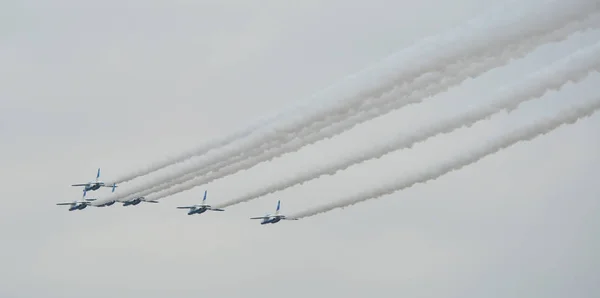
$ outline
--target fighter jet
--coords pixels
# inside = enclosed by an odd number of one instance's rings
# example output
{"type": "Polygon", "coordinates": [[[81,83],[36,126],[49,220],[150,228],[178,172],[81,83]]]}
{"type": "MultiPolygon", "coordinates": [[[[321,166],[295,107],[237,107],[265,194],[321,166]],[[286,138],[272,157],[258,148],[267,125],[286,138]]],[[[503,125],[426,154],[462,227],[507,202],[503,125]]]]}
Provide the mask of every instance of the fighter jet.
{"type": "Polygon", "coordinates": [[[249,219],[262,219],[261,225],[268,224],[274,224],[280,221],[281,220],[298,220],[294,218],[288,218],[287,219],[285,215],[281,215],[279,214],[280,206],[280,201],[278,200],[276,211],[274,215],[266,214],[265,216],[261,217],[253,217],[249,219]]]}
{"type": "Polygon", "coordinates": [[[101,187],[113,187],[113,190],[116,186],[117,188],[116,184],[111,185],[113,186],[108,186],[103,182],[99,180],[100,174],[100,168],[98,168],[97,173],[96,179],[97,180],[86,183],[80,184],[74,184],[71,186],[83,186],[85,191],[90,191],[90,190],[94,191],[99,189],[101,187]]]}
{"type": "Polygon", "coordinates": [[[154,200],[149,200],[142,196],[143,197],[138,197],[131,199],[123,201],[122,200],[123,206],[137,205],[141,203],[142,202],[155,203],[159,203],[158,201],[154,200]]]}
{"type": "Polygon", "coordinates": [[[84,189],[82,200],[78,200],[71,202],[56,203],[58,204],[56,205],[68,205],[70,206],[69,211],[79,210],[83,210],[84,209],[92,203],[95,199],[87,199],[85,198],[86,194],[86,192],[84,189]]]}
{"type": "Polygon", "coordinates": [[[202,203],[203,204],[198,204],[190,206],[181,206],[176,208],[179,209],[189,209],[191,210],[187,213],[188,215],[199,214],[206,212],[207,210],[216,211],[224,211],[223,209],[215,208],[213,208],[209,205],[205,204],[207,196],[207,192],[205,189],[204,197],[202,203]]]}

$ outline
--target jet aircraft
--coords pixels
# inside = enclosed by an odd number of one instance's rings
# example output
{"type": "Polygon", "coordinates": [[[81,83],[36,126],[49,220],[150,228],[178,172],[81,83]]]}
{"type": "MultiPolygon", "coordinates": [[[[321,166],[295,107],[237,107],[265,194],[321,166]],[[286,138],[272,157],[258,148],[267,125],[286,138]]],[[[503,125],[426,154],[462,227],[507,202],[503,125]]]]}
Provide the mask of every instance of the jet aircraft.
{"type": "Polygon", "coordinates": [[[99,180],[100,174],[100,168],[98,168],[97,173],[96,179],[97,180],[86,183],[80,184],[74,184],[71,186],[83,186],[85,191],[90,191],[90,190],[94,191],[99,189],[101,187],[113,187],[113,190],[116,186],[117,187],[115,183],[111,186],[105,185],[105,183],[99,180]]]}
{"type": "Polygon", "coordinates": [[[253,217],[249,219],[262,219],[261,225],[268,224],[274,224],[280,221],[281,220],[298,220],[294,218],[288,218],[284,215],[280,215],[279,213],[280,207],[280,201],[278,200],[276,211],[274,215],[268,214],[262,217],[253,217]]]}
{"type": "Polygon", "coordinates": [[[207,211],[207,210],[216,211],[224,211],[224,209],[214,208],[213,208],[209,205],[205,204],[207,196],[207,192],[205,189],[204,197],[202,203],[203,204],[198,204],[190,206],[180,206],[176,208],[179,209],[187,209],[191,210],[186,214],[190,215],[197,214],[201,214],[207,211]]]}
{"type": "Polygon", "coordinates": [[[129,200],[123,201],[122,200],[123,206],[137,205],[141,203],[142,202],[155,203],[159,203],[158,201],[154,200],[149,200],[142,196],[143,197],[137,197],[129,200]]]}
{"type": "Polygon", "coordinates": [[[82,200],[78,200],[71,202],[56,203],[58,204],[56,205],[68,205],[70,206],[69,211],[79,210],[83,210],[84,209],[92,203],[95,199],[85,199],[86,193],[85,189],[84,191],[82,200]]]}

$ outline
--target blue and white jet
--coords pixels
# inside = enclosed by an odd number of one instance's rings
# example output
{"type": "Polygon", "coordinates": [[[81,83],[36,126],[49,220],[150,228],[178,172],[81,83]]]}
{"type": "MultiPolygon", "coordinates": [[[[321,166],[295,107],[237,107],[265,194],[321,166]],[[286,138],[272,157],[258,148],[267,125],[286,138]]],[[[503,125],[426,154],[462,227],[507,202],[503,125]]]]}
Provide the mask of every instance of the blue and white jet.
{"type": "Polygon", "coordinates": [[[280,215],[279,213],[280,209],[280,202],[278,199],[276,211],[274,215],[268,214],[262,217],[253,217],[249,219],[262,219],[261,225],[268,224],[274,224],[282,220],[298,220],[294,218],[288,218],[284,215],[280,215]]]}
{"type": "Polygon", "coordinates": [[[71,186],[82,186],[84,187],[84,191],[88,191],[92,190],[93,191],[97,190],[101,187],[113,187],[113,190],[116,186],[117,187],[115,183],[111,186],[105,185],[105,183],[99,180],[100,174],[100,168],[98,168],[97,173],[96,179],[97,180],[86,183],[80,184],[74,184],[71,186]]]}
{"type": "Polygon", "coordinates": [[[84,190],[82,199],[71,202],[56,203],[58,204],[56,205],[68,205],[70,206],[69,211],[82,210],[86,208],[96,199],[87,199],[85,198],[86,194],[86,191],[84,190]]]}
{"type": "Polygon", "coordinates": [[[224,209],[216,208],[211,207],[211,206],[206,204],[207,195],[207,191],[205,189],[204,197],[202,201],[202,204],[198,204],[190,206],[180,206],[176,208],[179,209],[189,209],[188,215],[198,214],[202,214],[208,210],[213,211],[225,211],[224,209]]]}

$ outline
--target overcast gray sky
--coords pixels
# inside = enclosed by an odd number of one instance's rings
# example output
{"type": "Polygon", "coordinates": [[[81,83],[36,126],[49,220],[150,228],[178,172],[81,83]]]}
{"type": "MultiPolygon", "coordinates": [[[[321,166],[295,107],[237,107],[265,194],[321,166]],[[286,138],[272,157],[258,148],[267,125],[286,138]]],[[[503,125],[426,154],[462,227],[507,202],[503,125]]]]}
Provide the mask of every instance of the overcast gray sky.
{"type": "Polygon", "coordinates": [[[277,199],[282,199],[282,213],[298,211],[384,182],[452,156],[505,131],[547,115],[597,94],[600,74],[524,105],[519,111],[438,138],[333,176],[233,207],[222,213],[189,216],[174,207],[198,202],[207,188],[209,204],[226,200],[265,183],[343,155],[351,155],[395,135],[485,102],[486,95],[581,47],[600,41],[600,32],[580,34],[560,44],[541,47],[530,56],[464,84],[430,100],[374,120],[347,133],[235,175],[152,204],[129,207],[92,208],[72,213],[54,203],[80,198],[81,190],[68,185],[92,180],[99,166],[106,181],[148,163],[233,131],[295,103],[382,58],[418,40],[464,22],[503,0],[343,1],[330,0],[278,1],[65,1],[0,1],[0,161],[0,202],[0,297],[145,297],[305,297],[309,295],[336,297],[595,297],[600,289],[600,221],[597,215],[600,210],[600,116],[596,116],[533,141],[516,146],[438,180],[378,199],[296,222],[264,226],[248,219],[274,210],[277,199]]]}

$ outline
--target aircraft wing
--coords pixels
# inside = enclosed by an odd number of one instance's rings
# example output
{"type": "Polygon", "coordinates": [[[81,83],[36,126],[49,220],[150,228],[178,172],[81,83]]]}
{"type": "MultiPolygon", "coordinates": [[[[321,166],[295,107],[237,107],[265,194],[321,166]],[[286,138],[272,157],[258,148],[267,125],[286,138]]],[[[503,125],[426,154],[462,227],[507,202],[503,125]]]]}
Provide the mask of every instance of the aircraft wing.
{"type": "Polygon", "coordinates": [[[71,186],[85,186],[88,184],[74,184],[71,186]]]}
{"type": "Polygon", "coordinates": [[[160,203],[158,201],[154,200],[144,200],[144,202],[153,203],[160,203]]]}
{"type": "Polygon", "coordinates": [[[216,208],[212,208],[208,210],[217,211],[226,211],[224,209],[216,208]]]}
{"type": "Polygon", "coordinates": [[[179,209],[191,209],[195,207],[193,206],[179,206],[175,208],[179,209]]]}
{"type": "Polygon", "coordinates": [[[58,203],[55,205],[70,205],[73,203],[58,203]]]}
{"type": "Polygon", "coordinates": [[[267,219],[271,217],[265,216],[261,217],[253,217],[249,219],[267,219]]]}

